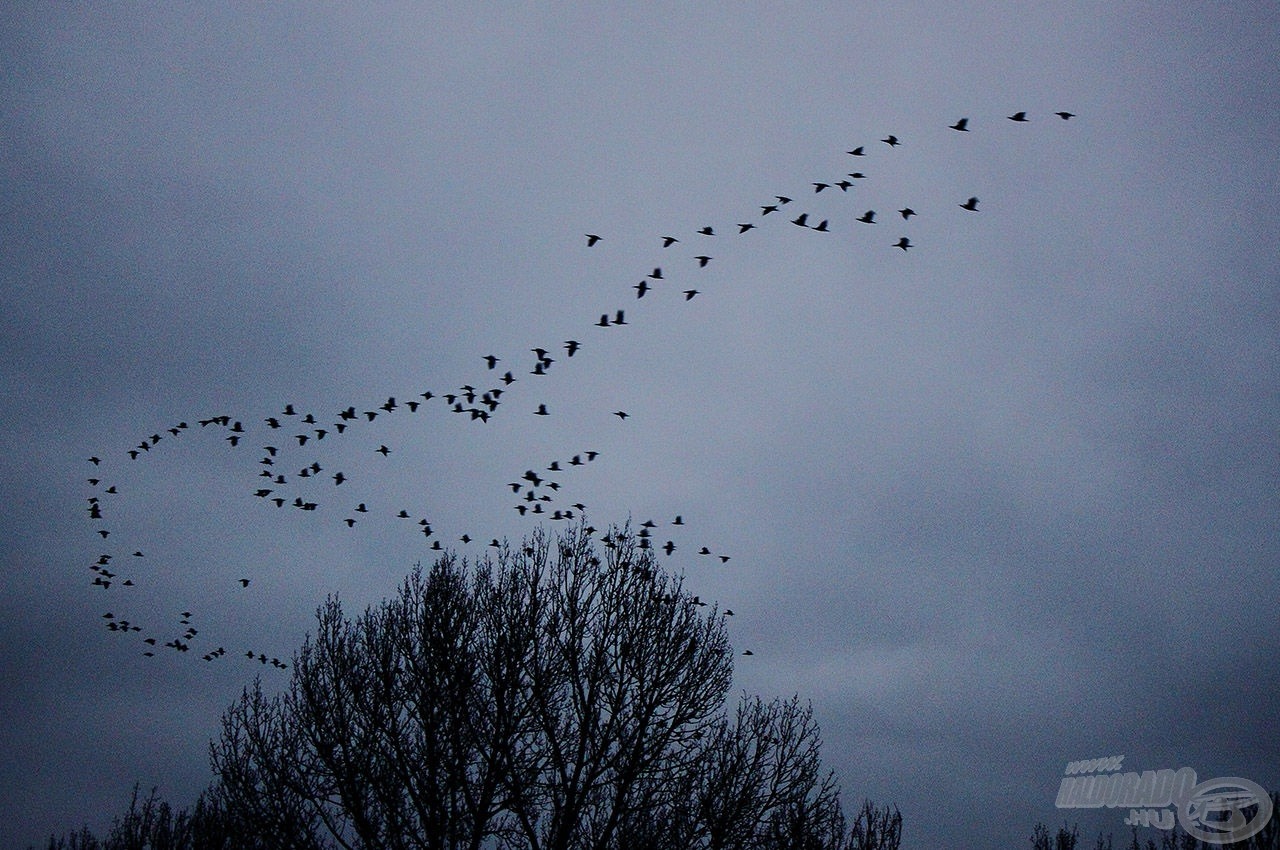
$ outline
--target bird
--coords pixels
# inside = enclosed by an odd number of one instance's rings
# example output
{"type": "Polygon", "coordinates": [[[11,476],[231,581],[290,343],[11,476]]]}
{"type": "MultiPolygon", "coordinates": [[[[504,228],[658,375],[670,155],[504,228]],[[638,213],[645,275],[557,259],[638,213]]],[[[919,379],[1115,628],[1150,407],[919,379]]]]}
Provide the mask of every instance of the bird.
{"type": "Polygon", "coordinates": [[[900,143],[899,139],[895,135],[890,135],[880,141],[882,141],[892,147],[899,145],[900,143]]]}
{"type": "Polygon", "coordinates": [[[587,246],[592,247],[599,242],[602,238],[598,235],[589,233],[585,234],[587,239],[587,246]]]}
{"type": "Polygon", "coordinates": [[[699,261],[699,268],[705,267],[709,263],[712,258],[708,256],[704,255],[700,255],[694,258],[699,261]]]}
{"type": "Polygon", "coordinates": [[[795,219],[793,219],[791,223],[803,227],[807,227],[807,213],[803,213],[795,219]]]}
{"type": "Polygon", "coordinates": [[[755,227],[755,225],[750,223],[740,223],[737,225],[739,229],[739,234],[742,234],[755,227]]]}
{"type": "Polygon", "coordinates": [[[908,238],[904,236],[899,239],[897,243],[894,243],[894,247],[901,248],[904,252],[911,247],[913,247],[908,238]]]}
{"type": "Polygon", "coordinates": [[[1017,122],[1027,122],[1026,111],[1020,111],[1015,113],[1012,115],[1008,116],[1009,120],[1017,122]]]}
{"type": "Polygon", "coordinates": [[[250,579],[246,578],[241,578],[236,580],[241,584],[242,588],[246,588],[250,583],[250,579]]]}
{"type": "Polygon", "coordinates": [[[340,485],[346,480],[345,475],[340,471],[333,476],[335,482],[335,486],[340,485]]]}
{"type": "Polygon", "coordinates": [[[815,182],[812,184],[815,188],[815,194],[823,191],[824,189],[829,188],[830,184],[822,182],[815,182]]]}
{"type": "Polygon", "coordinates": [[[863,146],[860,146],[846,152],[850,155],[855,156],[863,156],[865,155],[863,146]]]}
{"type": "Polygon", "coordinates": [[[699,234],[709,236],[715,236],[714,232],[713,227],[709,226],[705,226],[697,231],[699,234]]]}
{"type": "Polygon", "coordinates": [[[384,457],[390,453],[390,449],[384,445],[380,445],[380,447],[375,451],[384,455],[384,457]]]}
{"type": "Polygon", "coordinates": [[[742,654],[744,656],[752,656],[755,654],[750,650],[744,650],[742,654]]]}
{"type": "Polygon", "coordinates": [[[627,324],[624,319],[624,311],[620,309],[616,311],[615,316],[613,320],[613,325],[623,325],[627,324]]]}
{"type": "Polygon", "coordinates": [[[663,247],[666,248],[670,247],[671,245],[679,242],[680,240],[674,237],[670,236],[662,236],[663,247]]]}
{"type": "Polygon", "coordinates": [[[904,220],[908,220],[911,216],[917,214],[912,208],[908,207],[904,207],[898,211],[904,220]]]}
{"type": "Polygon", "coordinates": [[[861,217],[855,219],[860,222],[870,224],[874,224],[875,211],[871,210],[867,210],[861,217]]]}
{"type": "Polygon", "coordinates": [[[483,358],[487,365],[489,370],[493,370],[500,359],[493,355],[487,355],[483,358]]]}
{"type": "Polygon", "coordinates": [[[695,295],[699,294],[699,290],[693,289],[683,291],[686,301],[692,300],[695,295]]]}
{"type": "Polygon", "coordinates": [[[778,211],[779,207],[778,205],[764,205],[760,207],[762,211],[761,214],[763,216],[778,211]]]}
{"type": "Polygon", "coordinates": [[[92,456],[88,458],[89,462],[90,462],[96,466],[100,464],[101,460],[98,456],[92,456]]]}
{"type": "Polygon", "coordinates": [[[637,289],[637,298],[643,298],[646,293],[651,289],[645,280],[642,280],[631,288],[637,289]]]}
{"type": "Polygon", "coordinates": [[[677,515],[674,519],[672,523],[674,525],[682,525],[684,524],[683,520],[682,515],[677,515]]]}
{"type": "Polygon", "coordinates": [[[621,411],[615,411],[614,415],[618,416],[620,419],[625,420],[629,415],[627,412],[619,410],[621,411]]]}
{"type": "Polygon", "coordinates": [[[966,202],[959,204],[960,207],[969,211],[977,211],[977,205],[980,200],[976,197],[970,197],[966,202]]]}
{"type": "Polygon", "coordinates": [[[967,125],[968,117],[959,119],[955,124],[949,126],[952,129],[958,131],[967,132],[968,130],[967,125]]]}
{"type": "Polygon", "coordinates": [[[823,219],[820,223],[812,228],[814,230],[818,232],[828,232],[828,219],[823,219]]]}
{"type": "Polygon", "coordinates": [[[564,343],[567,352],[567,356],[572,357],[580,349],[580,343],[575,340],[569,340],[564,343]]]}
{"type": "Polygon", "coordinates": [[[1070,112],[1064,111],[1060,111],[1055,113],[1058,116],[1063,120],[1069,120],[1070,118],[1075,117],[1075,114],[1070,112]]]}
{"type": "Polygon", "coordinates": [[[539,404],[537,410],[534,411],[535,415],[549,415],[545,404],[539,404]]]}
{"type": "Polygon", "coordinates": [[[595,325],[601,327],[608,327],[610,323],[609,319],[607,314],[602,314],[600,319],[595,325]]]}
{"type": "Polygon", "coordinates": [[[662,271],[660,267],[655,267],[652,272],[648,276],[649,278],[655,280],[663,280],[663,275],[662,271]]]}

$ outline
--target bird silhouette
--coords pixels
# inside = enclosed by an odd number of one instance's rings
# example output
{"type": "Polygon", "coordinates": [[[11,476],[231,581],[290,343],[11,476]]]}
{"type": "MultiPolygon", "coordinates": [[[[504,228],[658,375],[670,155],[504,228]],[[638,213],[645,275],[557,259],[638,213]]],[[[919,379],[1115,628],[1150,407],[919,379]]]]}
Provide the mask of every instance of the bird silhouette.
{"type": "Polygon", "coordinates": [[[690,289],[683,292],[686,301],[692,300],[698,293],[699,295],[699,290],[694,289],[690,289]]]}
{"type": "Polygon", "coordinates": [[[674,244],[679,242],[680,240],[674,237],[670,236],[663,236],[662,239],[662,247],[667,248],[674,244]]]}
{"type": "Polygon", "coordinates": [[[709,226],[706,226],[698,230],[698,234],[709,236],[715,236],[713,227],[709,226]]]}
{"type": "Polygon", "coordinates": [[[905,252],[911,247],[913,247],[908,238],[904,236],[899,239],[898,242],[894,243],[894,247],[897,247],[901,249],[905,252]]]}
{"type": "Polygon", "coordinates": [[[1063,120],[1068,120],[1071,118],[1075,117],[1075,114],[1070,112],[1064,111],[1060,111],[1055,113],[1058,116],[1063,120]]]}
{"type": "Polygon", "coordinates": [[[807,213],[803,213],[795,219],[793,219],[791,223],[803,227],[808,227],[807,223],[807,213]]]}
{"type": "Polygon", "coordinates": [[[870,224],[874,224],[875,211],[871,210],[867,210],[861,217],[855,219],[860,222],[870,224]]]}
{"type": "Polygon", "coordinates": [[[755,225],[750,223],[740,223],[737,225],[739,229],[739,234],[742,234],[755,227],[755,225]]]}
{"type": "Polygon", "coordinates": [[[629,415],[626,411],[615,411],[614,415],[618,416],[620,419],[625,420],[629,415]]]}
{"type": "Polygon", "coordinates": [[[585,234],[587,239],[587,246],[592,247],[598,243],[602,238],[598,235],[589,233],[585,234]]]}
{"type": "Polygon", "coordinates": [[[534,411],[535,415],[549,415],[545,404],[539,404],[537,410],[534,411]]]}
{"type": "Polygon", "coordinates": [[[699,261],[699,268],[705,267],[709,263],[712,258],[708,256],[704,255],[700,255],[694,258],[699,261]]]}
{"type": "Polygon", "coordinates": [[[859,146],[847,152],[849,155],[856,156],[864,156],[865,154],[863,146],[859,146]]]}
{"type": "Polygon", "coordinates": [[[637,298],[643,298],[646,293],[651,289],[645,280],[642,280],[631,288],[637,289],[637,298]]]}
{"type": "Polygon", "coordinates": [[[896,136],[891,134],[887,137],[881,140],[882,141],[892,147],[898,146],[900,144],[900,140],[896,136]]]}
{"type": "Polygon", "coordinates": [[[236,580],[241,584],[242,588],[246,588],[250,583],[250,579],[246,578],[241,578],[236,580]]]}
{"type": "Polygon", "coordinates": [[[966,202],[959,204],[960,207],[969,211],[977,211],[977,205],[980,200],[976,197],[970,197],[966,202]]]}
{"type": "Polygon", "coordinates": [[[572,357],[580,349],[580,343],[575,340],[569,340],[564,343],[567,352],[567,356],[572,357]]]}
{"type": "Polygon", "coordinates": [[[501,359],[493,355],[487,355],[483,358],[487,365],[489,370],[493,370],[498,362],[501,359]]]}
{"type": "Polygon", "coordinates": [[[955,124],[949,126],[951,129],[964,132],[968,131],[967,123],[968,121],[968,117],[959,119],[955,124]]]}
{"type": "Polygon", "coordinates": [[[908,220],[912,216],[917,214],[912,208],[908,207],[904,207],[898,211],[904,220],[908,220]]]}
{"type": "Polygon", "coordinates": [[[1026,111],[1020,111],[1008,116],[1009,120],[1017,122],[1027,122],[1026,111]]]}

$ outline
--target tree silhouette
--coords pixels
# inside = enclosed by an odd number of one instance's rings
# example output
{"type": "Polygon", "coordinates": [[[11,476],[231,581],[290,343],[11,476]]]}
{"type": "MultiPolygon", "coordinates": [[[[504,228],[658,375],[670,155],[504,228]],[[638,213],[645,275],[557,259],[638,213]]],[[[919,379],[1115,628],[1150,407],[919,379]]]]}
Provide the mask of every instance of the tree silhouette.
{"type": "Polygon", "coordinates": [[[846,826],[833,776],[821,769],[819,732],[811,711],[796,699],[768,702],[744,695],[732,712],[726,706],[733,660],[722,615],[705,611],[625,528],[596,538],[581,525],[554,538],[539,530],[520,547],[504,547],[471,568],[447,553],[426,571],[417,567],[394,597],[351,621],[334,597],[319,608],[317,630],[296,656],[288,691],[269,699],[256,683],[225,713],[220,737],[210,745],[219,803],[240,833],[277,847],[410,848],[809,848],[896,847],[902,821],[867,806],[851,833],[846,826]]]}

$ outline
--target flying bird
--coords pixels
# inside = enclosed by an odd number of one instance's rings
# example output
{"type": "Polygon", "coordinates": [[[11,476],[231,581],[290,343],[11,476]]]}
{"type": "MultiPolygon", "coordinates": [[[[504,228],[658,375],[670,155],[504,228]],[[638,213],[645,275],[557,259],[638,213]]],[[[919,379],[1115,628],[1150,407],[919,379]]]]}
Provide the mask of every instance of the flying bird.
{"type": "Polygon", "coordinates": [[[704,255],[700,255],[694,258],[699,261],[699,267],[705,267],[709,262],[712,258],[708,256],[704,255]]]}
{"type": "Polygon", "coordinates": [[[874,224],[875,211],[871,210],[867,210],[861,217],[855,219],[860,222],[870,224],[874,224]]]}
{"type": "Polygon", "coordinates": [[[980,200],[976,197],[970,197],[966,202],[959,204],[960,207],[969,211],[977,211],[977,205],[980,200]]]}
{"type": "Polygon", "coordinates": [[[644,279],[632,287],[637,290],[637,298],[642,298],[651,288],[644,279]]]}
{"type": "Polygon", "coordinates": [[[1075,114],[1070,112],[1064,111],[1060,111],[1055,113],[1058,116],[1063,120],[1069,120],[1070,118],[1075,117],[1075,114]]]}
{"type": "Polygon", "coordinates": [[[1027,122],[1026,111],[1020,111],[1008,116],[1009,120],[1017,122],[1027,122]]]}
{"type": "Polygon", "coordinates": [[[615,411],[614,415],[618,416],[620,419],[625,420],[629,414],[624,411],[615,411]]]}
{"type": "Polygon", "coordinates": [[[742,234],[755,227],[755,225],[750,223],[740,223],[737,225],[739,229],[739,234],[742,234]]]}
{"type": "Polygon", "coordinates": [[[545,404],[539,404],[538,408],[534,411],[535,415],[549,415],[545,404]]]}
{"type": "Polygon", "coordinates": [[[686,301],[692,300],[698,293],[699,295],[699,290],[693,289],[683,291],[686,301]]]}
{"type": "Polygon", "coordinates": [[[681,241],[675,237],[669,236],[662,237],[663,247],[667,248],[676,243],[681,241]]]}
{"type": "Polygon", "coordinates": [[[242,588],[246,588],[250,583],[250,579],[246,578],[241,578],[237,580],[241,584],[242,588]]]}
{"type": "Polygon", "coordinates": [[[487,355],[483,358],[487,365],[489,370],[493,370],[498,362],[501,359],[493,355],[487,355]]]}
{"type": "Polygon", "coordinates": [[[964,132],[968,130],[967,125],[968,117],[959,119],[955,124],[949,126],[951,129],[964,132]]]}
{"type": "Polygon", "coordinates": [[[705,226],[698,231],[699,234],[709,236],[715,236],[714,232],[713,227],[709,226],[705,226]]]}
{"type": "Polygon", "coordinates": [[[863,146],[860,146],[846,152],[850,155],[855,156],[863,156],[865,155],[863,146]]]}
{"type": "Polygon", "coordinates": [[[602,238],[598,235],[589,233],[585,234],[587,239],[587,246],[592,247],[599,242],[602,238]]]}
{"type": "Polygon", "coordinates": [[[567,352],[567,356],[572,357],[580,349],[580,343],[575,340],[569,340],[564,343],[567,352]]]}
{"type": "Polygon", "coordinates": [[[803,227],[808,227],[807,223],[807,213],[803,213],[795,219],[793,219],[791,223],[803,227]]]}
{"type": "Polygon", "coordinates": [[[390,453],[390,449],[384,445],[380,445],[380,447],[375,451],[384,455],[384,457],[390,453]]]}
{"type": "Polygon", "coordinates": [[[898,211],[904,220],[908,220],[912,215],[916,215],[916,212],[911,207],[906,207],[899,210],[898,211]]]}
{"type": "Polygon", "coordinates": [[[890,135],[880,141],[882,141],[892,147],[899,145],[900,143],[899,139],[895,135],[890,135]]]}
{"type": "Polygon", "coordinates": [[[905,252],[911,247],[913,247],[908,238],[904,236],[899,239],[894,245],[893,247],[897,247],[901,249],[905,252]]]}

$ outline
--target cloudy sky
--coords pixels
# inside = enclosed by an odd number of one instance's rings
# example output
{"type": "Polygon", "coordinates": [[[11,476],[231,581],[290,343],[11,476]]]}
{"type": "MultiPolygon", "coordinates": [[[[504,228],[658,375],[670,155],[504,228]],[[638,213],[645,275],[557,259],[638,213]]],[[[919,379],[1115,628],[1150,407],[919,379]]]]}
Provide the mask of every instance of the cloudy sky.
{"type": "Polygon", "coordinates": [[[731,608],[738,691],[811,699],[847,800],[899,804],[907,848],[1024,846],[1035,821],[1122,833],[1122,811],[1062,812],[1053,803],[1066,761],[1123,754],[1130,770],[1194,767],[1201,777],[1239,776],[1280,788],[1280,628],[1274,606],[1280,587],[1280,200],[1280,14],[1269,4],[919,3],[558,5],[348,6],[160,4],[8,5],[0,14],[0,331],[2,338],[0,588],[0,845],[18,846],[84,823],[102,830],[139,783],[185,805],[211,780],[205,748],[223,710],[255,675],[280,688],[289,674],[246,660],[247,649],[287,658],[330,592],[356,611],[387,596],[414,562],[433,555],[415,520],[429,518],[436,539],[472,557],[534,528],[507,483],[561,461],[554,510],[582,502],[593,524],[654,519],[691,591],[731,608]],[[487,424],[416,396],[494,387],[508,368],[515,378],[487,424]],[[166,640],[182,634],[190,610],[193,652],[144,655],[140,635],[107,631],[106,611],[166,640]],[[286,404],[328,428],[349,405],[360,415],[346,433],[298,446],[286,404]],[[283,509],[255,496],[266,445],[277,447],[283,509]],[[115,578],[105,590],[89,568],[105,552],[115,578]],[[221,415],[244,424],[239,446],[227,427],[197,423],[221,415]],[[632,286],[662,267],[642,301],[632,286]],[[533,376],[539,346],[556,362],[533,376]],[[627,326],[594,324],[624,308],[627,326]]]}

